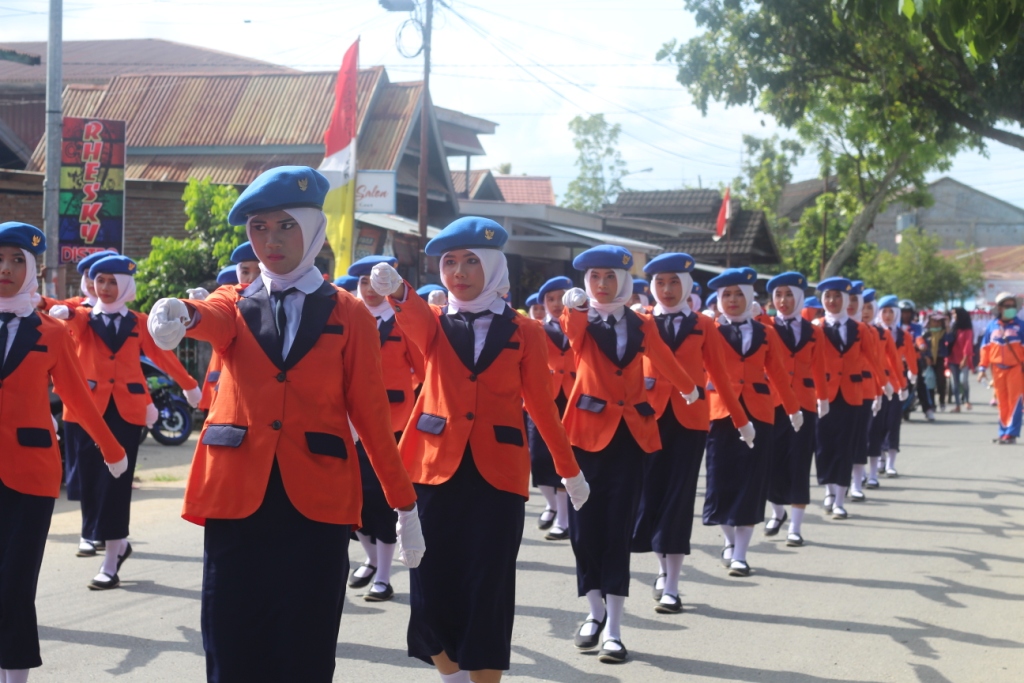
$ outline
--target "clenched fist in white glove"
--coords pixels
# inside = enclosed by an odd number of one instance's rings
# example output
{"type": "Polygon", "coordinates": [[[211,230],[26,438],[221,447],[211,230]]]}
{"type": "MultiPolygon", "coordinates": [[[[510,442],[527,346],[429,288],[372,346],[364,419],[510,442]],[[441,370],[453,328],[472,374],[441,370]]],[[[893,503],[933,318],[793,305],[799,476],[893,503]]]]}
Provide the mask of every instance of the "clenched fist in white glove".
{"type": "Polygon", "coordinates": [[[151,429],[159,419],[160,415],[158,410],[154,404],[150,402],[146,407],[145,423],[147,428],[151,429]]]}
{"type": "Polygon", "coordinates": [[[740,439],[748,445],[748,447],[752,449],[754,447],[755,429],[754,425],[748,421],[748,423],[738,429],[740,435],[740,439]]]}
{"type": "Polygon", "coordinates": [[[425,542],[422,532],[417,508],[414,504],[413,510],[407,511],[398,510],[398,521],[396,525],[397,543],[396,551],[400,561],[406,566],[410,568],[418,567],[425,552],[425,542]]]}
{"type": "Polygon", "coordinates": [[[437,290],[429,292],[427,300],[429,304],[441,307],[446,306],[448,302],[445,292],[437,290]]]}
{"type": "Polygon", "coordinates": [[[574,287],[565,291],[562,301],[564,306],[579,310],[584,310],[588,305],[588,298],[586,292],[580,288],[574,287]]]}
{"type": "Polygon", "coordinates": [[[590,493],[590,487],[581,470],[580,473],[570,478],[562,478],[561,480],[566,489],[566,491],[575,510],[579,511],[589,497],[590,493]]]}
{"type": "Polygon", "coordinates": [[[681,396],[686,400],[687,406],[692,404],[699,399],[700,395],[699,392],[699,388],[695,386],[693,390],[688,394],[680,392],[681,396]]]}
{"type": "Polygon", "coordinates": [[[828,399],[817,399],[817,413],[819,418],[823,418],[829,413],[830,405],[828,399]]]}
{"type": "Polygon", "coordinates": [[[916,383],[917,378],[917,374],[909,371],[907,373],[908,381],[912,384],[916,383]]]}
{"type": "Polygon", "coordinates": [[[886,382],[885,386],[884,386],[883,390],[885,397],[891,399],[894,393],[894,388],[891,382],[886,382]]]}
{"type": "Polygon", "coordinates": [[[113,463],[105,463],[112,476],[115,478],[119,477],[127,471],[128,467],[128,462],[127,455],[118,461],[113,463]]]}
{"type": "Polygon", "coordinates": [[[48,315],[53,318],[61,320],[68,320],[70,316],[70,310],[68,306],[64,305],[55,305],[48,310],[48,315]]]}
{"type": "Polygon", "coordinates": [[[635,312],[646,313],[646,309],[643,304],[639,303],[635,303],[629,308],[635,312]]]}
{"type": "Polygon", "coordinates": [[[898,396],[900,401],[902,402],[906,401],[909,397],[909,392],[908,388],[904,388],[899,390],[898,396]]]}
{"type": "Polygon", "coordinates": [[[202,397],[202,390],[198,387],[195,388],[184,390],[184,395],[187,401],[192,408],[197,408],[202,397]]]}
{"type": "Polygon", "coordinates": [[[202,287],[198,287],[194,288],[186,289],[188,299],[202,301],[206,299],[209,295],[209,291],[202,287]]]}
{"type": "Polygon", "coordinates": [[[165,298],[157,301],[150,312],[147,325],[149,333],[160,348],[166,350],[174,350],[185,335],[188,324],[191,320],[186,305],[178,299],[172,298],[165,298]]]}
{"type": "Polygon", "coordinates": [[[872,416],[877,415],[881,408],[882,402],[882,396],[876,396],[873,401],[871,406],[872,416]]]}
{"type": "Polygon", "coordinates": [[[799,432],[804,423],[803,415],[801,410],[797,410],[796,412],[788,416],[792,426],[795,432],[799,432]]]}
{"type": "Polygon", "coordinates": [[[396,292],[403,284],[403,279],[394,267],[386,263],[380,263],[372,267],[370,278],[371,285],[375,292],[382,296],[390,296],[396,292]]]}

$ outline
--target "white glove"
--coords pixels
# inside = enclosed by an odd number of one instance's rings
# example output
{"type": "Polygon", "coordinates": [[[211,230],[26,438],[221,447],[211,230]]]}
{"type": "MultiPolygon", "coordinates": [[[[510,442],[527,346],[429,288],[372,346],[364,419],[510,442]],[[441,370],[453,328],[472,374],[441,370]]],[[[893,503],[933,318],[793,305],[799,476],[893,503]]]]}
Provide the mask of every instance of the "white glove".
{"type": "Polygon", "coordinates": [[[883,390],[885,397],[891,399],[894,393],[894,388],[891,382],[886,382],[885,386],[884,386],[883,390]]]}
{"type": "Polygon", "coordinates": [[[396,550],[400,560],[404,565],[410,568],[418,567],[425,552],[425,542],[422,532],[417,508],[414,503],[413,509],[409,511],[398,510],[398,521],[396,526],[397,542],[396,550]]]}
{"type": "Polygon", "coordinates": [[[748,423],[738,429],[740,435],[740,439],[748,445],[748,447],[752,449],[754,447],[755,429],[754,425],[748,421],[748,423]]]}
{"type": "Polygon", "coordinates": [[[403,279],[394,267],[386,263],[379,263],[372,268],[370,278],[371,285],[375,292],[382,296],[390,296],[400,288],[403,283],[403,279]]]}
{"type": "Polygon", "coordinates": [[[751,305],[751,317],[757,318],[763,314],[763,309],[759,303],[755,302],[751,305]]]}
{"type": "Polygon", "coordinates": [[[209,295],[209,291],[202,287],[198,287],[196,288],[191,288],[186,290],[187,295],[189,300],[195,300],[204,301],[209,295]]]}
{"type": "Polygon", "coordinates": [[[68,306],[64,305],[56,305],[51,307],[48,313],[50,317],[61,320],[68,320],[70,316],[70,310],[68,306]]]}
{"type": "Polygon", "coordinates": [[[646,313],[646,308],[641,303],[637,303],[633,305],[632,304],[631,309],[635,312],[646,313]]]}
{"type": "Polygon", "coordinates": [[[127,455],[120,460],[114,463],[105,463],[112,476],[115,478],[119,477],[127,471],[128,467],[128,462],[127,455]]]}
{"type": "Polygon", "coordinates": [[[830,405],[828,399],[817,399],[817,409],[818,417],[821,418],[825,417],[829,413],[830,405]]]}
{"type": "Polygon", "coordinates": [[[583,310],[587,308],[588,304],[588,298],[586,292],[582,289],[574,287],[565,291],[563,295],[563,305],[578,310],[583,310]]]}
{"type": "Polygon", "coordinates": [[[872,411],[872,416],[877,415],[881,408],[882,402],[882,396],[876,396],[872,403],[871,409],[872,411]]]}
{"type": "Polygon", "coordinates": [[[153,403],[149,403],[146,407],[145,423],[147,428],[151,429],[159,419],[159,411],[153,403]]]}
{"type": "Polygon", "coordinates": [[[202,397],[202,390],[198,386],[194,388],[183,391],[184,395],[187,401],[192,408],[197,408],[202,397]]]}
{"type": "Polygon", "coordinates": [[[802,411],[798,410],[798,411],[788,416],[790,420],[792,426],[795,432],[799,432],[804,423],[804,419],[803,416],[802,411]]]}
{"type": "Polygon", "coordinates": [[[430,304],[441,307],[447,305],[448,301],[445,292],[438,290],[429,292],[427,301],[430,304]]]}
{"type": "Polygon", "coordinates": [[[581,470],[580,473],[571,478],[562,478],[561,480],[566,489],[566,491],[575,510],[579,511],[589,498],[590,492],[590,487],[581,470]]]}
{"type": "Polygon", "coordinates": [[[909,397],[909,390],[906,388],[904,388],[899,391],[898,396],[900,401],[902,402],[906,401],[909,397]]]}
{"type": "Polygon", "coordinates": [[[917,376],[918,375],[909,371],[907,373],[908,380],[909,378],[910,383],[916,383],[917,376]]]}
{"type": "Polygon", "coordinates": [[[157,301],[152,308],[147,323],[148,330],[158,347],[164,350],[173,350],[180,342],[184,336],[190,319],[186,305],[178,299],[172,298],[165,298],[157,301]]]}
{"type": "Polygon", "coordinates": [[[59,431],[59,426],[57,422],[55,417],[51,414],[51,421],[55,432],[59,431]]]}
{"type": "Polygon", "coordinates": [[[695,386],[693,390],[688,394],[680,392],[681,396],[686,400],[687,405],[691,405],[697,400],[699,399],[699,389],[695,386]]]}

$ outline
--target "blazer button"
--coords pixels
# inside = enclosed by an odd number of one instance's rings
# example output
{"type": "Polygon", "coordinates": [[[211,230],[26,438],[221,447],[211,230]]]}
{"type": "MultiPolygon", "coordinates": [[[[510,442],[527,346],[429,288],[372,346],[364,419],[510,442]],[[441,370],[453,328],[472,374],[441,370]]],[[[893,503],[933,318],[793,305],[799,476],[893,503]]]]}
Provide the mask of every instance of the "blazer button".
{"type": "Polygon", "coordinates": [[[744,384],[744,381],[743,380],[739,380],[739,384],[744,384]]]}
{"type": "Polygon", "coordinates": [[[474,382],[477,380],[477,376],[476,374],[472,374],[469,376],[469,380],[474,382]]]}
{"type": "Polygon", "coordinates": [[[284,372],[280,372],[276,377],[277,381],[280,382],[284,382],[286,379],[286,373],[284,372]]]}
{"type": "Polygon", "coordinates": [[[282,422],[278,420],[274,420],[276,421],[272,422],[271,426],[273,430],[280,430],[282,426],[282,422]]]}
{"type": "Polygon", "coordinates": [[[111,360],[115,360],[116,358],[115,354],[114,355],[109,356],[110,361],[111,360]]]}
{"type": "Polygon", "coordinates": [[[401,312],[402,310],[403,309],[399,306],[393,306],[394,310],[397,312],[401,312]]]}
{"type": "Polygon", "coordinates": [[[466,414],[466,419],[469,420],[473,420],[475,417],[474,413],[470,412],[466,414]]]}
{"type": "Polygon", "coordinates": [[[619,407],[624,406],[624,401],[619,400],[617,404],[618,404],[619,407]]]}
{"type": "Polygon", "coordinates": [[[109,383],[113,384],[115,381],[114,379],[110,379],[109,382],[109,383]]]}
{"type": "Polygon", "coordinates": [[[566,372],[563,370],[559,370],[559,374],[563,374],[566,372]]]}
{"type": "Polygon", "coordinates": [[[618,376],[622,376],[623,374],[622,370],[620,369],[619,369],[614,373],[618,376]]]}

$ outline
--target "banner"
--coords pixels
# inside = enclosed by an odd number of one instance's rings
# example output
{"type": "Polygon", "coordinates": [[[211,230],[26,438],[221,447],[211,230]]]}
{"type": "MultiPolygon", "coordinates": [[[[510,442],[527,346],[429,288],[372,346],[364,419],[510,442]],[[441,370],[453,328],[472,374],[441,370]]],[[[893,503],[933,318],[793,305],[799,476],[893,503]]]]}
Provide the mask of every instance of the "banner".
{"type": "Polygon", "coordinates": [[[357,99],[357,81],[358,39],[346,52],[336,82],[334,107],[329,125],[325,133],[325,157],[318,170],[329,180],[331,188],[326,197],[323,209],[327,218],[327,238],[335,257],[335,278],[345,274],[352,261],[355,205],[356,167],[357,99]]]}
{"type": "Polygon", "coordinates": [[[396,203],[397,192],[396,175],[395,171],[367,170],[359,170],[356,177],[355,204],[355,211],[359,213],[375,213],[396,214],[396,203]]]}
{"type": "Polygon", "coordinates": [[[123,253],[124,243],[124,207],[125,121],[119,121],[70,117],[63,117],[63,126],[59,191],[59,264],[76,263],[93,252],[107,250],[123,253]]]}

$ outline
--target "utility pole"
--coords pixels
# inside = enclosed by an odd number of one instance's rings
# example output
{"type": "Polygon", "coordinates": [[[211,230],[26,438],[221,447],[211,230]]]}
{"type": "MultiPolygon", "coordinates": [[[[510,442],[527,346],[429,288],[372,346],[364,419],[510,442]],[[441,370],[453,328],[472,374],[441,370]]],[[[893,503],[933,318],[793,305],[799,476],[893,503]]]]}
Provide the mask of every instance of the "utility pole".
{"type": "Polygon", "coordinates": [[[62,133],[62,0],[49,0],[49,30],[47,50],[47,79],[45,109],[46,162],[44,184],[43,209],[44,227],[47,243],[45,255],[45,273],[44,292],[51,297],[56,297],[59,273],[59,185],[61,163],[62,133]]]}
{"type": "MultiPolygon", "coordinates": [[[[420,125],[420,155],[418,173],[418,217],[421,246],[425,246],[427,237],[428,212],[427,193],[428,166],[429,160],[429,114],[430,100],[429,85],[431,50],[431,41],[433,6],[433,0],[425,0],[426,7],[425,14],[425,24],[423,36],[423,45],[424,65],[420,125]]],[[[467,174],[467,187],[469,179],[467,174]]]]}
{"type": "MultiPolygon", "coordinates": [[[[827,208],[827,203],[823,204],[822,233],[822,243],[819,274],[819,281],[824,278],[824,274],[826,266],[826,262],[827,224],[827,217],[828,213],[827,208]]],[[[825,176],[823,182],[823,194],[828,194],[828,179],[829,169],[826,168],[825,176]]]]}

